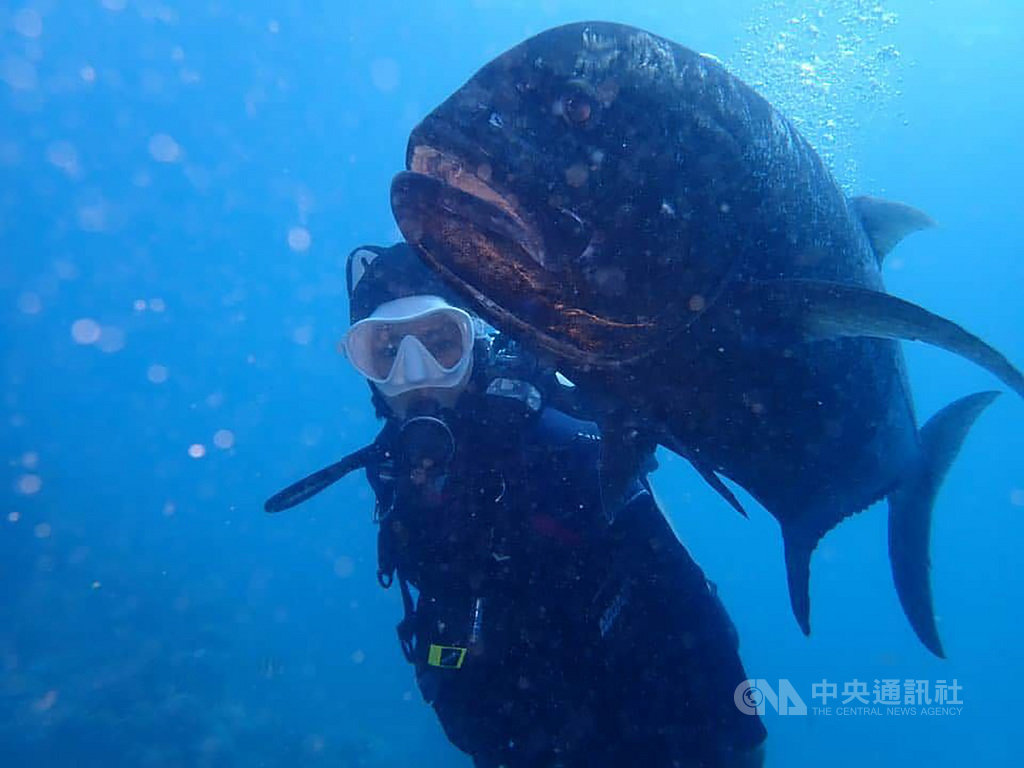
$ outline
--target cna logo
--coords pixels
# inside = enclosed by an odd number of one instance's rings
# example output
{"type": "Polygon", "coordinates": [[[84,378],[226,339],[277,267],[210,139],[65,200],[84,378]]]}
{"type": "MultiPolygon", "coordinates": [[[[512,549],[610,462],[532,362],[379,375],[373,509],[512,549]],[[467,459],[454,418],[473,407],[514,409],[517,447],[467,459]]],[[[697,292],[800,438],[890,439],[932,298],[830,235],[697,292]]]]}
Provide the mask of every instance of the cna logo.
{"type": "Polygon", "coordinates": [[[788,679],[779,679],[778,690],[774,689],[768,681],[763,679],[749,679],[739,683],[734,692],[734,703],[741,712],[748,715],[765,715],[766,703],[780,715],[807,715],[807,707],[788,679]]]}

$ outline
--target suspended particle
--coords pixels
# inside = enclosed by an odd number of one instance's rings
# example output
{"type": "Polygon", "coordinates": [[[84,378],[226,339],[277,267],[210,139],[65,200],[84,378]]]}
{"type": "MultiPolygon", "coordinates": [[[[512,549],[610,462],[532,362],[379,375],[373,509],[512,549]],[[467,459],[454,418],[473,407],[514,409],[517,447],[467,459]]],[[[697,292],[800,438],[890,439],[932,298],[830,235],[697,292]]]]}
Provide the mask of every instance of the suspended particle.
{"type": "Polygon", "coordinates": [[[169,374],[169,370],[166,366],[158,364],[153,364],[148,367],[146,376],[149,382],[156,384],[161,384],[167,381],[169,374]]]}
{"type": "Polygon", "coordinates": [[[304,252],[309,249],[311,242],[311,234],[305,227],[297,226],[290,229],[287,236],[287,241],[290,249],[296,252],[304,252]]]}
{"type": "Polygon", "coordinates": [[[41,37],[43,30],[43,21],[41,16],[35,9],[29,8],[23,8],[15,13],[13,20],[13,26],[16,32],[24,37],[31,39],[35,39],[41,37]]]}
{"type": "Polygon", "coordinates": [[[121,328],[113,326],[105,326],[101,328],[100,337],[96,345],[102,352],[109,353],[115,353],[123,349],[125,345],[125,333],[121,328]]]}
{"type": "Polygon", "coordinates": [[[38,78],[35,66],[29,60],[16,56],[8,56],[0,66],[0,78],[15,90],[34,90],[38,82],[38,78]]]}
{"type": "Polygon", "coordinates": [[[102,232],[107,228],[108,218],[108,208],[105,202],[101,201],[95,203],[82,205],[78,208],[77,213],[78,224],[83,231],[90,232],[102,232]]]}
{"type": "Polygon", "coordinates": [[[373,84],[379,91],[387,93],[398,87],[400,80],[400,69],[398,64],[395,60],[388,58],[380,58],[373,61],[370,68],[370,76],[373,84]]]}
{"type": "Polygon", "coordinates": [[[334,561],[333,568],[335,574],[341,578],[348,578],[354,573],[355,567],[355,562],[351,557],[345,556],[341,556],[334,561]]]}
{"type": "Polygon", "coordinates": [[[585,164],[581,163],[577,163],[569,167],[565,171],[565,178],[568,185],[575,188],[581,187],[587,183],[589,176],[589,170],[585,164]]]}
{"type": "Polygon", "coordinates": [[[178,162],[181,158],[182,154],[182,150],[179,144],[169,134],[159,133],[151,137],[148,144],[149,153],[157,162],[168,163],[178,162]]]}
{"type": "Polygon", "coordinates": [[[18,308],[23,314],[30,315],[37,315],[42,309],[42,303],[39,295],[33,292],[24,292],[19,296],[18,303],[18,308]]]}
{"type": "Polygon", "coordinates": [[[79,274],[78,269],[73,262],[66,259],[60,259],[54,262],[54,270],[57,276],[61,280],[70,281],[76,279],[79,274]]]}
{"type": "Polygon", "coordinates": [[[46,152],[47,161],[64,172],[69,175],[75,175],[79,169],[78,154],[76,149],[70,142],[63,140],[59,140],[50,143],[47,147],[46,152]]]}
{"type": "Polygon", "coordinates": [[[213,434],[213,442],[216,447],[222,450],[229,450],[235,445],[235,435],[231,430],[225,429],[220,429],[213,434]]]}
{"type": "Polygon", "coordinates": [[[52,688],[33,703],[33,709],[38,712],[46,712],[53,708],[58,699],[58,691],[52,688]]]}
{"type": "Polygon", "coordinates": [[[101,327],[96,321],[90,318],[80,318],[73,323],[71,327],[71,335],[73,340],[77,343],[83,345],[90,345],[95,343],[101,338],[101,327]]]}

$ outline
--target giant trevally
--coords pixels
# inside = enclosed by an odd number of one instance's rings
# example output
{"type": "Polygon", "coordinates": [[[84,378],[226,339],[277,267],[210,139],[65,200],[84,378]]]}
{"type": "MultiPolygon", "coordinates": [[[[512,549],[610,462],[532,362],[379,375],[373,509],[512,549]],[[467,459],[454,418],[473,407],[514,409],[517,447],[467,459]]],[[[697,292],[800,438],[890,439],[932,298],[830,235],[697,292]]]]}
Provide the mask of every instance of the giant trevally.
{"type": "Polygon", "coordinates": [[[933,616],[928,557],[931,511],[938,487],[974,420],[997,393],[972,394],[946,407],[918,430],[898,339],[916,339],[943,347],[982,365],[1023,396],[1024,378],[1000,353],[948,320],[885,293],[881,275],[883,258],[907,233],[933,225],[930,217],[910,207],[873,198],[847,198],[811,146],[785,117],[715,60],[645,31],[612,23],[577,23],[543,32],[494,59],[423,120],[410,135],[406,168],[392,183],[392,207],[401,230],[434,269],[462,293],[486,319],[548,354],[599,408],[611,451],[602,458],[607,487],[613,493],[646,443],[657,441],[685,456],[720,493],[739,506],[719,475],[737,482],[766,507],[781,525],[792,606],[802,629],[809,633],[809,563],[818,541],[840,521],[887,497],[890,557],[899,598],[915,632],[931,651],[943,655],[933,616]]]}

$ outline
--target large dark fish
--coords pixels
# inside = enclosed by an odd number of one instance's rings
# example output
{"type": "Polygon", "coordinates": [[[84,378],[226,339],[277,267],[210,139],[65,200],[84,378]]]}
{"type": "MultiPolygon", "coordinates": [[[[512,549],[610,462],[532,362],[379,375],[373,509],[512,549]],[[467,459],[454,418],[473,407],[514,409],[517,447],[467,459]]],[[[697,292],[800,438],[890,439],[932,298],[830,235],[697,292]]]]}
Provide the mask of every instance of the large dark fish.
{"type": "Polygon", "coordinates": [[[919,339],[976,361],[1024,396],[1024,377],[999,353],[958,326],[884,292],[880,269],[885,254],[907,233],[933,225],[929,217],[907,206],[871,198],[847,199],[812,148],[785,117],[715,61],[644,31],[612,23],[581,23],[548,30],[491,61],[414,129],[408,145],[407,168],[392,183],[392,206],[400,228],[430,265],[466,296],[485,318],[553,356],[562,370],[601,404],[603,428],[614,437],[602,466],[611,493],[646,443],[657,441],[687,457],[708,481],[738,508],[719,473],[747,489],[782,525],[792,606],[803,631],[809,632],[809,562],[819,539],[842,520],[886,496],[890,507],[889,546],[896,588],[912,627],[931,651],[943,655],[933,615],[928,556],[931,510],[938,487],[974,420],[998,393],[983,392],[955,401],[918,430],[897,339],[919,339]]]}

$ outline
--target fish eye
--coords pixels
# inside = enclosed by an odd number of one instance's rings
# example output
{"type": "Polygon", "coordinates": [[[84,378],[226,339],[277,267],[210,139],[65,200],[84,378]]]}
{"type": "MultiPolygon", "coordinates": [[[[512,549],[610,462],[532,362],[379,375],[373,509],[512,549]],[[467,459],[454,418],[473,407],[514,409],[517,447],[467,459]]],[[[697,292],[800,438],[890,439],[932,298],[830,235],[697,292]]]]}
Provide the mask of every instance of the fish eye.
{"type": "Polygon", "coordinates": [[[574,93],[564,97],[562,102],[563,110],[563,114],[568,121],[573,124],[580,125],[585,124],[591,117],[593,110],[593,105],[586,95],[579,93],[574,93]]]}

